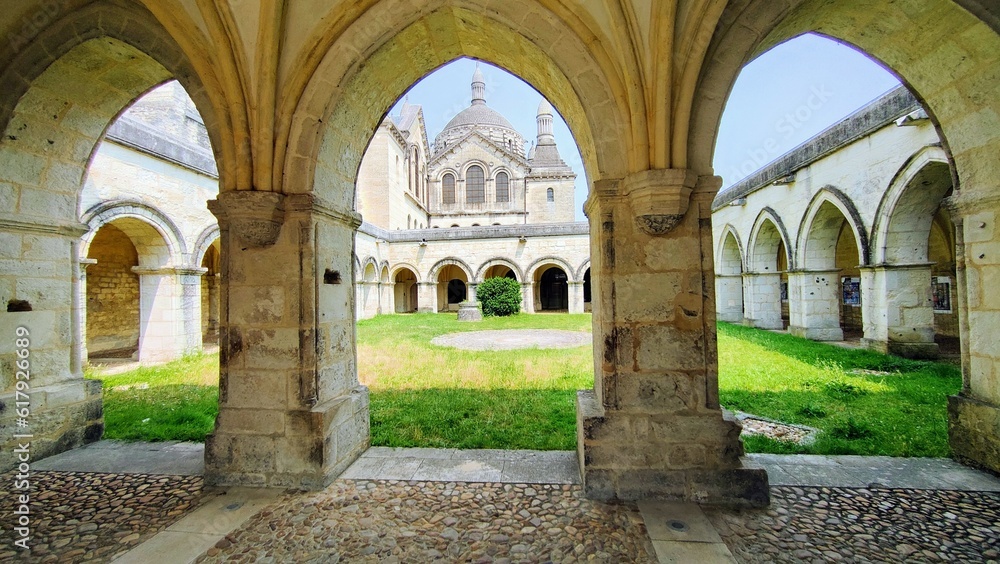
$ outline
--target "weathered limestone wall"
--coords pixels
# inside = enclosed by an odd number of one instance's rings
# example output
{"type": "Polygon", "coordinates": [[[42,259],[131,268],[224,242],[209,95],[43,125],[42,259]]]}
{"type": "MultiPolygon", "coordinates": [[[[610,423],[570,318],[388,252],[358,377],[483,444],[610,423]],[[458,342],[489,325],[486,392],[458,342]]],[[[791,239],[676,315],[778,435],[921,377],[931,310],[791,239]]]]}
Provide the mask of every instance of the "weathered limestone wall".
{"type": "Polygon", "coordinates": [[[88,258],[98,261],[87,267],[86,331],[87,339],[87,349],[90,355],[103,352],[135,352],[138,346],[139,334],[139,278],[131,268],[138,266],[138,253],[126,234],[113,225],[105,225],[98,233],[91,244],[88,258]]]}

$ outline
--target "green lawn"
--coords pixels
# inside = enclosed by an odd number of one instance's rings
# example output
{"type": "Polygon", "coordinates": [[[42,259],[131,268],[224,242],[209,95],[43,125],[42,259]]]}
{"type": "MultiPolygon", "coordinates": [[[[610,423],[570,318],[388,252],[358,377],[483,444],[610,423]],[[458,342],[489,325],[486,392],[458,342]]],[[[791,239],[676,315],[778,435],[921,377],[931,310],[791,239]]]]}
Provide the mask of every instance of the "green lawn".
{"type": "Polygon", "coordinates": [[[947,442],[947,396],[957,393],[961,386],[960,369],[949,364],[913,361],[864,350],[848,350],[787,335],[719,323],[720,399],[726,407],[787,422],[808,425],[822,430],[814,446],[800,447],[756,437],[745,437],[747,451],[759,452],[947,457],[950,451],[947,442]]]}
{"type": "Polygon", "coordinates": [[[384,316],[358,322],[358,377],[371,391],[372,445],[466,448],[552,449],[575,449],[575,391],[593,386],[593,364],[590,345],[571,349],[500,351],[468,351],[429,344],[435,336],[461,331],[525,328],[547,328],[589,332],[591,315],[520,315],[504,318],[488,318],[480,323],[459,323],[454,314],[418,314],[401,316],[384,316]]]}
{"type": "MultiPolygon", "coordinates": [[[[380,316],[358,323],[358,369],[360,381],[370,387],[372,445],[466,448],[575,449],[575,391],[593,386],[593,363],[590,345],[570,349],[502,351],[467,351],[430,345],[431,338],[451,332],[516,328],[544,328],[590,331],[590,315],[545,314],[486,319],[481,323],[459,323],[453,313],[380,316]]],[[[720,395],[725,407],[787,422],[808,425],[822,430],[816,443],[805,448],[755,437],[745,437],[748,452],[756,452],[930,456],[948,456],[946,397],[960,390],[959,368],[947,364],[911,361],[862,350],[847,350],[790,336],[719,323],[720,395]]],[[[160,367],[146,368],[115,376],[88,375],[104,380],[106,437],[130,440],[203,440],[212,428],[217,409],[218,355],[195,355],[160,367]]]]}
{"type": "Polygon", "coordinates": [[[105,431],[104,438],[111,439],[152,441],[177,440],[202,442],[213,427],[218,410],[218,388],[219,358],[217,353],[191,355],[164,365],[139,368],[119,375],[103,376],[96,370],[88,368],[87,377],[101,379],[103,383],[105,431]]]}

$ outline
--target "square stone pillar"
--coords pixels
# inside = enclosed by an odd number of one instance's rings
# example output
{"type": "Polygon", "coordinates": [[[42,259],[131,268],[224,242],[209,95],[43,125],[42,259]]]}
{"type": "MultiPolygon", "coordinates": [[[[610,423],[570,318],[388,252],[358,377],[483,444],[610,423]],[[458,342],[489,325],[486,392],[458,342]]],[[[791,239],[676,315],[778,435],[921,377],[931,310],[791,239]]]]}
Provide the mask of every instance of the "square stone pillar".
{"type": "Polygon", "coordinates": [[[743,274],[746,299],[745,304],[745,320],[751,326],[764,329],[783,329],[783,321],[781,315],[781,273],[763,273],[755,272],[743,274]]]}
{"type": "Polygon", "coordinates": [[[468,292],[466,300],[467,302],[474,303],[478,302],[477,293],[477,284],[470,282],[467,285],[468,292]]]}
{"type": "Polygon", "coordinates": [[[719,406],[718,395],[711,215],[711,202],[721,182],[717,177],[698,178],[687,170],[650,170],[619,180],[597,181],[586,206],[591,228],[595,366],[595,388],[578,393],[577,410],[578,454],[587,497],[628,500],[655,498],[744,506],[762,506],[770,502],[766,472],[742,466],[741,424],[719,406]]]}
{"type": "Polygon", "coordinates": [[[956,282],[961,346],[963,385],[960,393],[948,398],[949,444],[955,457],[962,461],[1000,473],[1000,341],[996,334],[1000,324],[1000,294],[994,281],[1000,279],[1000,261],[994,251],[1000,244],[1000,228],[998,214],[1000,199],[995,185],[967,186],[943,202],[955,225],[956,259],[956,282]]]}
{"type": "Polygon", "coordinates": [[[438,300],[437,291],[437,283],[433,282],[418,282],[418,312],[427,313],[436,313],[438,300]]]}
{"type": "Polygon", "coordinates": [[[534,284],[531,282],[521,282],[522,296],[522,311],[525,313],[535,313],[535,307],[534,284]]]}
{"type": "Polygon", "coordinates": [[[201,346],[199,337],[195,346],[188,334],[191,329],[198,335],[193,316],[196,312],[192,311],[196,306],[200,316],[200,282],[195,271],[183,271],[173,268],[155,268],[133,267],[132,271],[139,275],[140,296],[139,300],[140,326],[138,360],[142,362],[161,362],[177,359],[189,350],[201,346]],[[193,298],[195,292],[199,298],[196,304],[193,298]]]}
{"type": "Polygon", "coordinates": [[[308,194],[289,196],[266,192],[240,191],[223,193],[208,205],[220,221],[222,272],[220,335],[220,409],[215,429],[206,441],[205,484],[316,488],[324,487],[345,469],[369,446],[368,391],[358,383],[356,365],[353,266],[354,233],[361,220],[354,212],[333,210],[308,194]]]}
{"type": "Polygon", "coordinates": [[[789,296],[790,318],[789,332],[794,335],[818,341],[838,341],[844,339],[840,321],[840,297],[839,270],[789,270],[789,296]]]}
{"type": "Polygon", "coordinates": [[[724,275],[715,274],[715,278],[717,301],[717,319],[724,322],[737,323],[742,322],[744,318],[743,278],[742,274],[724,275]]]}
{"type": "Polygon", "coordinates": [[[218,338],[219,326],[220,294],[220,275],[217,273],[209,276],[208,287],[209,292],[208,299],[208,305],[209,309],[208,316],[208,324],[206,331],[205,337],[218,338]]]}
{"type": "Polygon", "coordinates": [[[583,286],[583,281],[570,281],[568,284],[568,313],[584,313],[583,286]]]}
{"type": "Polygon", "coordinates": [[[864,326],[864,337],[861,342],[866,346],[881,352],[910,358],[933,359],[938,357],[939,348],[935,340],[934,316],[931,289],[932,263],[903,265],[879,265],[861,268],[862,290],[865,298],[862,302],[864,326]]]}
{"type": "Polygon", "coordinates": [[[87,231],[87,226],[77,223],[66,223],[59,218],[25,218],[5,225],[4,241],[0,248],[0,284],[5,288],[0,320],[0,399],[0,429],[5,430],[0,440],[0,471],[6,471],[19,465],[17,446],[30,440],[31,462],[100,439],[103,431],[102,392],[100,381],[83,379],[85,324],[85,264],[79,264],[79,240],[87,231]],[[28,416],[18,412],[17,402],[24,402],[23,385],[19,395],[18,382],[28,382],[30,401],[28,416]],[[25,419],[26,426],[22,427],[16,419],[25,419]]]}

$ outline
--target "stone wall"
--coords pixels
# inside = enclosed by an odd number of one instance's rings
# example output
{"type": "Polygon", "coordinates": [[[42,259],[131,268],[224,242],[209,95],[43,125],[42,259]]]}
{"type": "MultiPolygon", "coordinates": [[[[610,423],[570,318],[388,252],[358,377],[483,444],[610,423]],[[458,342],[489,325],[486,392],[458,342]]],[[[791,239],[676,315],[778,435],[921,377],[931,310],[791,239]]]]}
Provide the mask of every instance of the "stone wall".
{"type": "Polygon", "coordinates": [[[88,258],[98,261],[87,267],[87,321],[87,348],[89,356],[99,356],[103,353],[121,354],[126,353],[130,355],[137,349],[139,337],[139,277],[131,268],[138,266],[138,254],[129,237],[114,225],[104,225],[91,243],[88,258]]]}

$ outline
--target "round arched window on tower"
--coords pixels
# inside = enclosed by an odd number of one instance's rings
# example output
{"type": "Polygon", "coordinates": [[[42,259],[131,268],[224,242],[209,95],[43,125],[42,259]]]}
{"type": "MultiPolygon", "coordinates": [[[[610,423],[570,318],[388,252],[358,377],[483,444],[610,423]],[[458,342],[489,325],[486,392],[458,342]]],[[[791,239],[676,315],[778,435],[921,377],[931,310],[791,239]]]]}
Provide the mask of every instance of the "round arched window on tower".
{"type": "Polygon", "coordinates": [[[554,202],[554,189],[552,188],[548,188],[547,191],[547,202],[554,202]]]}
{"type": "Polygon", "coordinates": [[[509,188],[509,176],[504,172],[499,172],[496,177],[496,203],[506,203],[510,201],[509,188]]]}

